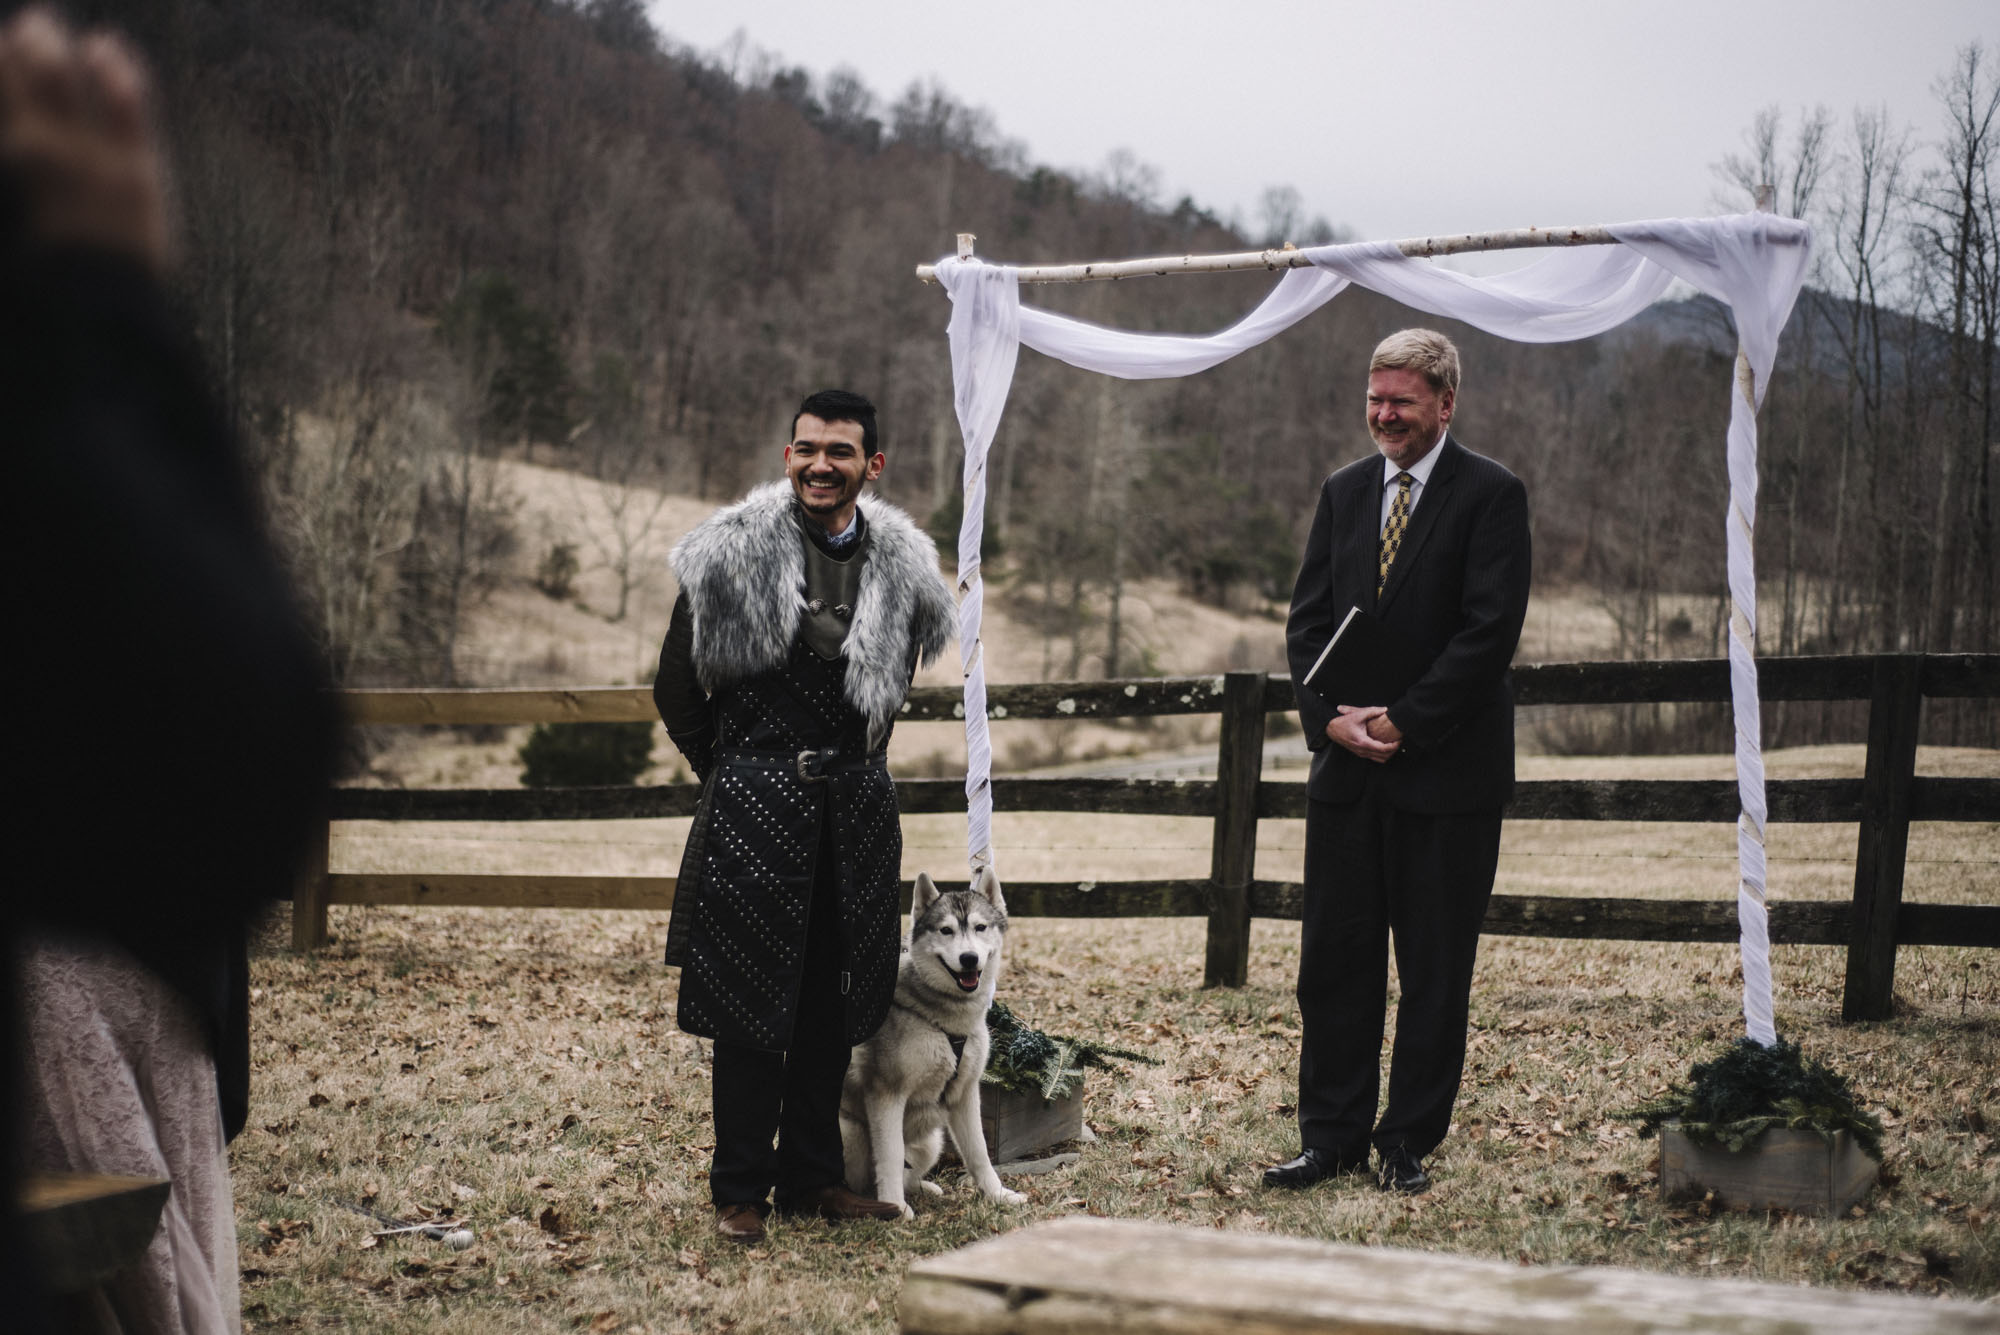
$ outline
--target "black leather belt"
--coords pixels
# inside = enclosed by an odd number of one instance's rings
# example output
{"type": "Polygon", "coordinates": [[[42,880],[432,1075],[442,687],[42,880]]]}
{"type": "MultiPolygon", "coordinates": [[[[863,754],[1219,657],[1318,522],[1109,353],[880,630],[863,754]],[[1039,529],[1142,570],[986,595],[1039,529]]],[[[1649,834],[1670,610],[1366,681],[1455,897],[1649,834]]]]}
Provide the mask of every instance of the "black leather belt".
{"type": "Polygon", "coordinates": [[[723,751],[717,759],[720,765],[748,768],[792,770],[804,782],[820,782],[837,772],[886,767],[886,752],[862,753],[843,751],[838,747],[815,750],[788,751],[768,750],[730,749],[723,751]]]}

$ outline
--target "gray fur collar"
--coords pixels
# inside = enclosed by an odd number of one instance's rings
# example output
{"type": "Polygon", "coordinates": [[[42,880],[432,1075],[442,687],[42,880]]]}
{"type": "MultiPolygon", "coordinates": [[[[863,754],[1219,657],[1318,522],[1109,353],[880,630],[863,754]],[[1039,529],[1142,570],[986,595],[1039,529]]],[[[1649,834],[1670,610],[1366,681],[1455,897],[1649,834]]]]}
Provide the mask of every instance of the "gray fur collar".
{"type": "MultiPolygon", "coordinates": [[[[785,666],[805,610],[804,540],[793,516],[793,491],[787,481],[758,486],[741,501],[721,509],[685,536],[669,557],[693,613],[692,659],[702,687],[712,693],[741,681],[785,666]]],[[[865,496],[860,502],[869,543],[846,645],[845,698],[869,723],[871,745],[879,746],[907,693],[910,651],[913,644],[928,663],[953,639],[956,603],[938,565],[936,545],[904,512],[878,499],[865,496]]]]}

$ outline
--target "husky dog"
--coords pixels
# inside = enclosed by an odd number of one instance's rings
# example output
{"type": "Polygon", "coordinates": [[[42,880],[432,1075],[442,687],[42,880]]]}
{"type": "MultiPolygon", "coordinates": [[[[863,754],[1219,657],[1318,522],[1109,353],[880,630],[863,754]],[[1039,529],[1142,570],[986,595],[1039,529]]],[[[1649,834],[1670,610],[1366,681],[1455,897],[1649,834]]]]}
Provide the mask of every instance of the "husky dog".
{"type": "Polygon", "coordinates": [[[981,1125],[980,1082],[990,1054],[986,1020],[1001,964],[1007,919],[999,881],[988,867],[971,889],[941,893],[927,873],[918,875],[914,891],[910,942],[902,953],[893,1003],[879,1031],[854,1049],[843,1089],[840,1114],[847,1184],[852,1191],[900,1206],[905,1219],[914,1216],[907,1199],[919,1189],[941,1196],[942,1188],[923,1179],[939,1159],[945,1129],[974,1183],[989,1198],[1016,1206],[1028,1198],[1003,1186],[991,1164],[981,1125]]]}

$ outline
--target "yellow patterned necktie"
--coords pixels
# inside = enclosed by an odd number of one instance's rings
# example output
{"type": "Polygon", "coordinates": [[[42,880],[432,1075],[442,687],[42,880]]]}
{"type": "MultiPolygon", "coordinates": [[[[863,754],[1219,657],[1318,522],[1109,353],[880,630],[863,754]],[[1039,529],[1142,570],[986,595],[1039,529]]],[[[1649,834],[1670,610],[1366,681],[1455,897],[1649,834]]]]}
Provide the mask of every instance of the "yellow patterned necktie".
{"type": "Polygon", "coordinates": [[[1398,489],[1381,536],[1378,571],[1377,597],[1381,596],[1407,527],[1414,478],[1409,472],[1399,472],[1395,479],[1398,489]]]}

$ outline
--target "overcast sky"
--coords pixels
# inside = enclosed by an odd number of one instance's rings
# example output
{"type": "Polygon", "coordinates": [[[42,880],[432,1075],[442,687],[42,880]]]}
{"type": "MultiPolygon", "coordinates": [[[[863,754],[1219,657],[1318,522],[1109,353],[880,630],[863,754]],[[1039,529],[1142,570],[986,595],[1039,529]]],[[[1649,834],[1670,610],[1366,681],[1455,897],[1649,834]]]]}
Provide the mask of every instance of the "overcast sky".
{"type": "MultiPolygon", "coordinates": [[[[991,111],[1003,136],[1024,142],[1031,162],[1090,173],[1122,146],[1159,170],[1165,203],[1189,193],[1203,206],[1256,228],[1263,189],[1289,183],[1308,209],[1370,240],[1519,226],[1580,224],[1720,212],[1711,164],[1736,149],[1758,108],[1777,103],[1794,124],[1800,107],[1823,103],[1842,118],[1858,103],[1878,104],[1931,138],[1939,117],[1932,89],[1960,46],[1977,39],[2000,65],[2000,2],[1981,0],[1679,0],[1675,3],[1440,0],[1397,6],[1358,3],[1228,4],[1210,0],[1018,0],[956,7],[931,0],[648,0],[655,23],[675,42],[714,52],[740,30],[751,45],[822,76],[841,65],[854,67],[887,107],[913,79],[936,77],[960,102],[991,111]]],[[[1020,262],[1102,256],[993,255],[1020,262]]]]}

